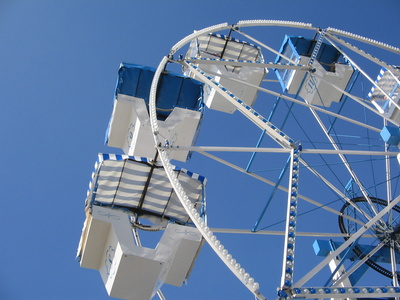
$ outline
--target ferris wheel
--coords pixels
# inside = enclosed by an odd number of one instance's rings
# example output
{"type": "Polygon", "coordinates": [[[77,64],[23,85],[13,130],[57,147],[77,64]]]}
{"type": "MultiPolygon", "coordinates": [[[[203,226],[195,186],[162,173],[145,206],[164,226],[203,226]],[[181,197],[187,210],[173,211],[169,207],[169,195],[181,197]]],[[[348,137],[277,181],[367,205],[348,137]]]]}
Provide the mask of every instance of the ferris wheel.
{"type": "Polygon", "coordinates": [[[383,43],[334,28],[321,29],[305,23],[264,20],[240,21],[235,25],[221,24],[197,31],[178,42],[158,65],[151,88],[149,104],[151,127],[160,160],[180,201],[198,230],[216,254],[257,299],[265,299],[265,291],[277,289],[279,298],[388,298],[400,296],[400,243],[399,144],[400,140],[399,69],[396,65],[400,49],[383,43]],[[199,136],[195,145],[184,146],[160,133],[157,98],[158,78],[167,70],[177,66],[188,76],[203,83],[205,109],[199,136]],[[212,195],[212,190],[208,189],[207,221],[198,211],[189,198],[185,188],[174,175],[171,157],[183,151],[192,153],[190,164],[201,158],[210,183],[210,175],[229,191],[237,188],[245,190],[245,195],[229,199],[230,206],[223,211],[229,227],[214,228],[211,212],[213,201],[223,201],[224,195],[212,195]],[[274,259],[269,254],[267,260],[281,260],[278,286],[252,276],[253,267],[246,268],[234,254],[235,250],[224,246],[224,239],[218,237],[229,233],[233,235],[252,234],[263,241],[264,247],[269,247],[269,237],[280,236],[283,246],[274,259]],[[260,199],[251,180],[266,186],[264,196],[260,199]],[[253,218],[253,227],[243,228],[244,221],[253,218]],[[211,130],[203,132],[211,118],[215,118],[211,130]],[[258,132],[259,138],[255,139],[253,132],[258,132]],[[237,205],[242,212],[234,211],[237,205]]]}
{"type": "Polygon", "coordinates": [[[308,23],[267,20],[250,20],[231,25],[224,23],[196,31],[175,44],[162,60],[157,69],[123,62],[119,69],[112,116],[106,133],[108,146],[121,149],[124,154],[99,154],[91,180],[85,205],[86,217],[78,252],[81,267],[98,269],[110,296],[129,300],[165,298],[161,290],[163,284],[180,286],[196,268],[195,262],[205,242],[255,298],[307,299],[400,298],[400,128],[400,69],[397,65],[400,49],[387,44],[334,28],[321,29],[308,23]],[[157,231],[163,233],[155,249],[142,242],[143,232],[152,234],[157,231]]]}

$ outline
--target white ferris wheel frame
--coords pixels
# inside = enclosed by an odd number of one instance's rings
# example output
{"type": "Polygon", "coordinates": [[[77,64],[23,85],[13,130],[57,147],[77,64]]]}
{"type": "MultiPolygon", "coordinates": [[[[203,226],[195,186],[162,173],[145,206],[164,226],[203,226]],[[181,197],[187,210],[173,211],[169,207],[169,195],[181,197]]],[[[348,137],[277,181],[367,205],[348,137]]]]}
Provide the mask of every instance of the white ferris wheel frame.
{"type": "MultiPolygon", "coordinates": [[[[158,148],[159,158],[163,165],[167,175],[179,199],[195,225],[209,245],[230,270],[248,289],[259,300],[267,298],[259,292],[259,284],[232,256],[213,232],[251,233],[240,230],[210,229],[193,206],[179,181],[175,178],[170,160],[167,151],[189,150],[198,152],[242,172],[246,171],[208,153],[214,151],[271,152],[279,152],[290,153],[290,179],[289,186],[292,186],[293,173],[299,163],[313,172],[317,173],[300,157],[300,153],[314,153],[335,154],[340,156],[346,165],[344,154],[350,155],[355,154],[360,155],[395,156],[398,152],[358,151],[341,150],[336,147],[332,150],[318,149],[300,149],[291,138],[267,121],[257,112],[222,88],[212,78],[193,65],[193,61],[188,59],[181,62],[194,73],[206,84],[211,86],[245,116],[268,134],[281,147],[275,148],[214,147],[204,147],[198,146],[174,148],[169,149],[163,145],[159,135],[159,130],[156,111],[156,94],[158,82],[161,74],[175,53],[194,39],[207,34],[223,30],[233,30],[251,26],[278,26],[307,29],[313,31],[321,31],[309,23],[279,21],[273,20],[248,20],[232,25],[224,23],[209,27],[195,32],[182,39],[172,47],[169,54],[162,59],[157,69],[151,86],[149,106],[151,126],[155,144],[158,148]]],[[[291,282],[294,290],[297,287],[300,294],[307,289],[302,289],[304,284],[322,268],[324,267],[342,251],[356,240],[400,201],[400,196],[393,200],[380,212],[375,211],[375,216],[369,217],[369,221],[336,250],[329,255],[305,276],[296,282],[291,282]]],[[[348,47],[390,71],[393,67],[341,40],[337,35],[349,38],[400,54],[400,49],[377,41],[332,28],[324,30],[324,36],[331,41],[333,46],[337,44],[348,47]]],[[[285,270],[286,258],[290,250],[288,246],[288,239],[291,231],[289,223],[289,218],[291,203],[296,202],[300,198],[316,205],[319,203],[302,195],[296,193],[295,197],[287,188],[279,185],[278,188],[288,193],[288,216],[285,232],[275,232],[269,231],[261,232],[257,234],[286,235],[281,285],[284,286],[286,272],[285,270]]],[[[320,111],[348,121],[375,131],[381,130],[318,107],[290,97],[279,94],[279,96],[295,103],[309,107],[313,111],[320,111]]],[[[312,298],[354,298],[355,291],[350,288],[337,294],[327,295],[323,287],[315,289],[312,298]]],[[[356,97],[337,87],[332,86],[378,115],[383,116],[379,110],[365,104],[362,99],[356,97]]],[[[365,290],[357,291],[357,297],[375,297],[376,293],[365,290]]],[[[310,70],[311,66],[301,66],[294,63],[283,68],[310,70]]],[[[386,292],[385,297],[400,297],[400,293],[396,288],[386,292]]],[[[296,236],[323,236],[323,234],[296,232],[296,236]]],[[[276,184],[254,174],[250,175],[271,185],[276,184]]],[[[260,87],[252,86],[260,90],[277,96],[277,93],[260,87]]],[[[275,63],[264,63],[257,66],[268,67],[275,67],[275,63]]],[[[320,207],[338,215],[341,213],[327,207],[320,207]]],[[[328,184],[330,183],[322,174],[315,174],[328,184]]],[[[349,169],[352,178],[357,182],[357,176],[349,169]]],[[[236,62],[237,65],[247,65],[251,62],[236,62]]],[[[350,201],[342,192],[337,190],[337,194],[342,194],[345,200],[350,201]]],[[[373,85],[375,81],[367,76],[373,85]]],[[[365,199],[369,199],[368,195],[364,193],[365,199]]],[[[262,43],[253,39],[253,42],[262,43]]],[[[281,55],[272,49],[275,54],[281,55]]],[[[393,103],[399,108],[397,103],[393,103]]],[[[292,297],[289,293],[288,298],[292,297]]],[[[265,47],[269,46],[261,44],[265,47]]],[[[384,117],[389,122],[388,118],[384,117]]]]}

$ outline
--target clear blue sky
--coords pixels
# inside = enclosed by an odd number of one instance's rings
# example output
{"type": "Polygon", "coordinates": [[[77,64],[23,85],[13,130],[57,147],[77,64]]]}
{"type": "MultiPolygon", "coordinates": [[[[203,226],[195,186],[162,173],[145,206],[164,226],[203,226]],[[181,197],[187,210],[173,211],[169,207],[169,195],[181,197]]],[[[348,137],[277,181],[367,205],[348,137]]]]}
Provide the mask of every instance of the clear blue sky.
{"type": "MultiPolygon", "coordinates": [[[[130,62],[156,67],[161,59],[177,41],[197,29],[224,22],[232,23],[248,19],[277,19],[310,22],[322,28],[334,27],[400,46],[398,19],[400,11],[400,2],[393,0],[344,0],[330,1],[264,0],[178,1],[80,0],[0,0],[0,96],[2,107],[0,111],[0,136],[2,143],[0,161],[2,219],[1,242],[0,299],[21,300],[27,299],[90,300],[109,299],[98,272],[80,268],[75,256],[84,217],[84,202],[91,173],[98,152],[111,152],[103,145],[105,132],[111,112],[117,72],[120,62],[130,62]]],[[[252,299],[252,295],[228,273],[208,247],[204,247],[188,286],[181,288],[165,288],[166,299],[252,299]]],[[[257,280],[269,281],[268,266],[266,264],[265,277],[257,280]]]]}

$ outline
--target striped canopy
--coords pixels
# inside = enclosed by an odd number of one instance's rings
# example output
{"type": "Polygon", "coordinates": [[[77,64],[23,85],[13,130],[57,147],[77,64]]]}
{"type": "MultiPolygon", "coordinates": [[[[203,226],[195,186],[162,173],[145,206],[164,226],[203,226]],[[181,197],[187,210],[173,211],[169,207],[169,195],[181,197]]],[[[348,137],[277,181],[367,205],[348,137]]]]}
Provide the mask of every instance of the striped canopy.
{"type": "MultiPolygon", "coordinates": [[[[201,36],[196,40],[192,42],[187,55],[190,56],[194,56],[198,55],[203,58],[219,58],[229,60],[240,60],[259,61],[263,60],[261,50],[258,46],[225,35],[217,34],[211,34],[209,35],[201,36]]],[[[225,66],[227,70],[232,72],[239,73],[242,67],[225,66]]]]}
{"type": "MultiPolygon", "coordinates": [[[[172,187],[164,169],[160,164],[152,162],[150,159],[123,155],[99,154],[92,177],[89,188],[86,202],[86,206],[101,205],[129,209],[141,216],[151,215],[160,217],[166,219],[171,219],[179,223],[185,223],[190,222],[190,218],[181,204],[177,196],[172,187]]],[[[203,191],[206,181],[204,177],[193,173],[183,168],[174,167],[173,170],[191,201],[195,206],[199,213],[202,213],[203,195],[203,191]]]]}
{"type": "Polygon", "coordinates": [[[209,34],[211,35],[201,36],[197,39],[198,45],[198,51],[216,56],[222,58],[226,59],[243,60],[249,60],[256,61],[261,59],[260,48],[252,44],[225,35],[215,34],[209,34]]]}
{"type": "MultiPolygon", "coordinates": [[[[384,68],[382,68],[375,82],[385,93],[394,99],[394,101],[398,103],[399,95],[400,92],[399,79],[395,77],[393,73],[384,68]]],[[[374,101],[381,108],[383,112],[387,113],[392,105],[384,93],[374,85],[368,95],[371,101],[374,101]]]]}

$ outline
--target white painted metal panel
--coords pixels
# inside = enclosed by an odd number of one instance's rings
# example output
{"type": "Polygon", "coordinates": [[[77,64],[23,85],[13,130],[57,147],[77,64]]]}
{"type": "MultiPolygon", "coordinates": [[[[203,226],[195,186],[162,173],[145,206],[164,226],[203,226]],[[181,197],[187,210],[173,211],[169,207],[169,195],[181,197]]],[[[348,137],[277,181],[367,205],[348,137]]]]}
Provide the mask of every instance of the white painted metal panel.
{"type": "Polygon", "coordinates": [[[91,213],[87,215],[86,225],[83,231],[79,250],[81,267],[94,269],[99,271],[109,296],[122,299],[135,300],[142,300],[151,299],[164,283],[180,286],[188,276],[201,246],[202,236],[196,228],[169,223],[163,234],[160,241],[155,249],[135,245],[132,232],[129,216],[125,211],[98,206],[93,206],[91,213]]]}
{"type": "MultiPolygon", "coordinates": [[[[142,99],[125,95],[119,94],[115,100],[113,112],[110,122],[108,136],[108,144],[109,146],[123,149],[124,153],[131,156],[136,156],[154,158],[156,154],[156,149],[152,135],[148,111],[145,101],[142,99]]],[[[174,146],[189,146],[193,145],[199,126],[201,118],[201,112],[175,107],[165,121],[159,120],[160,134],[169,145],[174,146]]],[[[189,153],[188,151],[177,151],[171,153],[171,158],[180,161],[186,161],[189,153]]]]}

